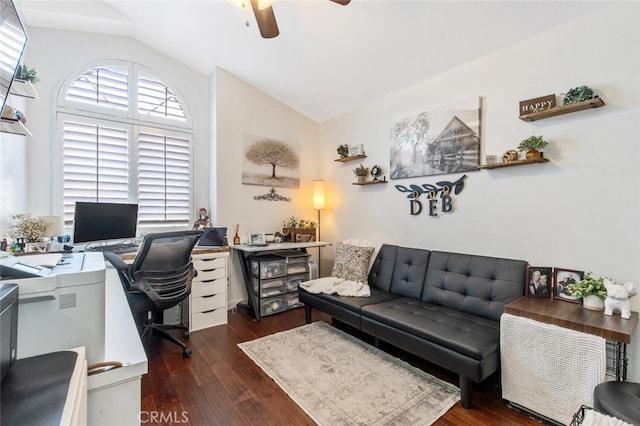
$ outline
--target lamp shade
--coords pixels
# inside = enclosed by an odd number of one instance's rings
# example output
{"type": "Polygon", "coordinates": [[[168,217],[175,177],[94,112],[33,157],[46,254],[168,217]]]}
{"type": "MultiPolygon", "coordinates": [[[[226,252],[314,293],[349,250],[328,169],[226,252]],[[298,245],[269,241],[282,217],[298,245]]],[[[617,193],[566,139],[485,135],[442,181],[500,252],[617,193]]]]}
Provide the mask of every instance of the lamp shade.
{"type": "Polygon", "coordinates": [[[325,187],[325,180],[313,180],[313,209],[320,210],[325,209],[326,200],[325,187]]]}
{"type": "Polygon", "coordinates": [[[44,235],[46,237],[56,237],[60,236],[64,234],[64,224],[62,216],[41,216],[41,220],[42,219],[49,224],[48,225],[44,235]]]}

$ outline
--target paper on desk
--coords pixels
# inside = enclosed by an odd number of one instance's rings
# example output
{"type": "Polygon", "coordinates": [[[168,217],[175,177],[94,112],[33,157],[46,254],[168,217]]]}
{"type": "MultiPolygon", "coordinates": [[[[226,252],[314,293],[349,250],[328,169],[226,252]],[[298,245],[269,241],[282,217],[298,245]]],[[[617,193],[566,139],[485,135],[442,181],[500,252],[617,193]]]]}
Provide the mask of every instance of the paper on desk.
{"type": "Polygon", "coordinates": [[[61,253],[44,253],[46,254],[41,254],[20,256],[19,260],[22,262],[53,268],[62,260],[63,256],[61,253]]]}

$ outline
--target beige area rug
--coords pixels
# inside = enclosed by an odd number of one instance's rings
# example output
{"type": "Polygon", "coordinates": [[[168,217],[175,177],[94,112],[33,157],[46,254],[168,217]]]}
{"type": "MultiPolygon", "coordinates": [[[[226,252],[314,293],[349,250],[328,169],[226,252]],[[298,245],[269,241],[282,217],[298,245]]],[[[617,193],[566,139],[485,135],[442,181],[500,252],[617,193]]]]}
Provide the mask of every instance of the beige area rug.
{"type": "Polygon", "coordinates": [[[430,425],[452,407],[460,398],[459,389],[416,368],[323,322],[320,321],[237,345],[280,386],[318,425],[430,425]]]}

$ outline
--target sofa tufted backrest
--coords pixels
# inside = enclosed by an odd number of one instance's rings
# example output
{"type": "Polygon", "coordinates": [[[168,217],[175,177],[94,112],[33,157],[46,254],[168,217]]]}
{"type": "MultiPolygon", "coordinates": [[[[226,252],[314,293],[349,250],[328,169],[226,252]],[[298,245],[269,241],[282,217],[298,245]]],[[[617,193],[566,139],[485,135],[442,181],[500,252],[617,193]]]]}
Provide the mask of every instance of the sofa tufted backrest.
{"type": "Polygon", "coordinates": [[[498,320],[503,312],[504,305],[524,294],[527,261],[454,253],[433,251],[430,255],[428,267],[421,299],[423,301],[494,320],[498,320]]]}
{"type": "Polygon", "coordinates": [[[369,286],[380,289],[384,291],[390,291],[393,274],[397,253],[399,247],[394,245],[383,244],[378,253],[371,268],[368,279],[369,286]]]}
{"type": "Polygon", "coordinates": [[[398,247],[397,251],[395,264],[392,277],[390,293],[401,296],[419,299],[422,293],[429,260],[430,251],[421,249],[398,247]]]}

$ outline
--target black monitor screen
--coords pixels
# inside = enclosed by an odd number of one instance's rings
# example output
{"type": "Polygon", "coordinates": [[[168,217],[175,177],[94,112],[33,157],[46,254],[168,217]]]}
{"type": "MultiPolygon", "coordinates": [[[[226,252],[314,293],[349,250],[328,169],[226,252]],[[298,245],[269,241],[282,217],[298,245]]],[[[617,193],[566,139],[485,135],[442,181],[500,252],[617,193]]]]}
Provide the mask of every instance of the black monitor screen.
{"type": "Polygon", "coordinates": [[[103,203],[91,202],[76,202],[75,206],[73,239],[74,243],[81,243],[112,240],[136,238],[138,205],[134,204],[103,203]]]}

